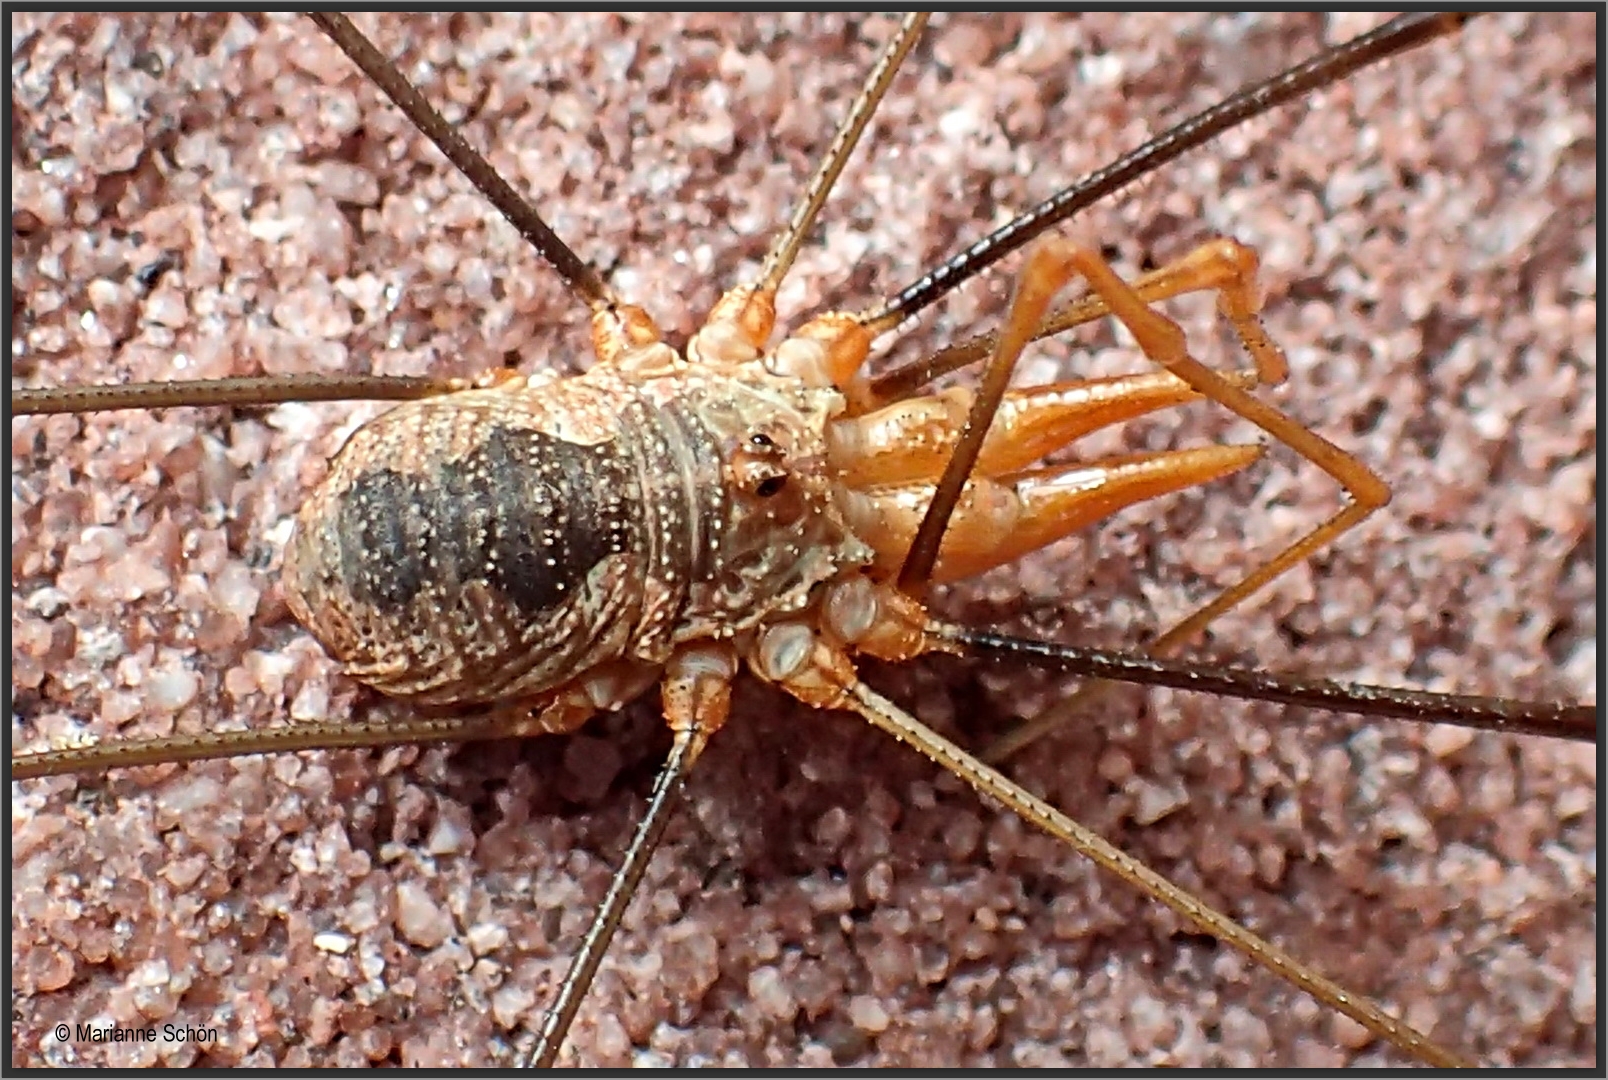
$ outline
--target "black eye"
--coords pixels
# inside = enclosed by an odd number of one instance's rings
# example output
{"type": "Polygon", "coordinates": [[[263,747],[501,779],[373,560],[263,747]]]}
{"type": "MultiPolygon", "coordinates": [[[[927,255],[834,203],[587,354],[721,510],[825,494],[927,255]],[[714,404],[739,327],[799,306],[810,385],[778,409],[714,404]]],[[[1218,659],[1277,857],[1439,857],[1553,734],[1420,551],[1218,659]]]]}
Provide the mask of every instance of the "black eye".
{"type": "Polygon", "coordinates": [[[776,495],[784,488],[787,479],[782,476],[774,476],[764,479],[754,490],[759,497],[766,498],[776,495]]]}
{"type": "Polygon", "coordinates": [[[767,450],[775,447],[774,441],[767,435],[761,432],[751,434],[749,441],[754,447],[767,450]]]}

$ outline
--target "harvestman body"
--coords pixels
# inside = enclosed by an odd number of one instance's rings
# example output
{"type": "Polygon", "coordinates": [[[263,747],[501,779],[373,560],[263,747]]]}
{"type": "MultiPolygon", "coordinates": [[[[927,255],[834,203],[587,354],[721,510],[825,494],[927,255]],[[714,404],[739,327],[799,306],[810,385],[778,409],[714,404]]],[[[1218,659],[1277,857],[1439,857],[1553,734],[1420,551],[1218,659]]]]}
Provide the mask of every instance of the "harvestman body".
{"type": "MultiPolygon", "coordinates": [[[[667,706],[694,753],[722,718],[724,685],[740,659],[813,704],[883,708],[836,665],[847,646],[896,660],[944,643],[900,592],[857,573],[873,566],[889,578],[917,537],[916,513],[905,527],[876,531],[908,502],[925,507],[932,493],[871,488],[857,497],[838,488],[843,477],[899,487],[881,466],[925,424],[962,426],[964,407],[921,419],[884,442],[856,438],[843,397],[833,391],[865,358],[854,322],[821,318],[774,351],[764,352],[770,315],[753,320],[750,295],[731,293],[690,350],[693,366],[656,342],[648,324],[603,307],[593,322],[602,364],[586,379],[512,386],[509,378],[489,377],[482,388],[399,408],[355,438],[306,508],[286,562],[290,605],[353,674],[379,688],[433,705],[547,696],[497,728],[500,733],[571,729],[598,709],[618,706],[663,672],[667,706]],[[516,464],[551,471],[545,487],[575,518],[546,518],[544,547],[489,541],[497,480],[516,464]],[[487,499],[480,531],[443,548],[440,533],[410,527],[409,507],[487,499]],[[674,484],[653,464],[637,506],[579,505],[576,497],[630,489],[641,465],[677,461],[689,465],[674,484]],[[456,578],[462,637],[443,641],[424,617],[447,600],[429,590],[456,578]],[[505,647],[475,655],[490,625],[506,635],[529,634],[530,663],[512,663],[505,647]],[[775,550],[777,526],[801,538],[796,550],[775,550]],[[697,566],[727,558],[728,577],[697,566]],[[615,641],[574,632],[587,621],[615,641]],[[410,452],[452,446],[445,459],[410,452]],[[575,650],[555,656],[554,640],[575,650]]],[[[949,576],[965,576],[1046,541],[999,545],[1001,522],[974,487],[959,508],[943,552],[949,576]]],[[[1044,248],[1023,275],[1057,284],[1076,268],[1115,304],[1115,282],[1098,280],[1101,265],[1073,248],[1044,248]]],[[[1225,446],[1200,457],[1167,456],[1177,487],[1239,468],[1254,456],[1225,446]]],[[[1255,309],[1235,304],[1243,254],[1230,247],[1206,249],[1229,314],[1249,320],[1255,309]]],[[[1066,404],[1041,393],[1011,396],[1006,411],[1020,432],[1066,404]]],[[[1008,477],[1039,453],[983,446],[981,475],[1008,477]]],[[[947,570],[933,542],[916,581],[947,570]]],[[[1166,345],[1133,324],[1153,356],[1166,345]]],[[[1030,489],[1012,480],[1005,492],[1025,501],[1030,489]]],[[[895,463],[926,483],[938,475],[895,463]]],[[[1030,333],[1042,311],[1016,319],[1030,333]]]]}

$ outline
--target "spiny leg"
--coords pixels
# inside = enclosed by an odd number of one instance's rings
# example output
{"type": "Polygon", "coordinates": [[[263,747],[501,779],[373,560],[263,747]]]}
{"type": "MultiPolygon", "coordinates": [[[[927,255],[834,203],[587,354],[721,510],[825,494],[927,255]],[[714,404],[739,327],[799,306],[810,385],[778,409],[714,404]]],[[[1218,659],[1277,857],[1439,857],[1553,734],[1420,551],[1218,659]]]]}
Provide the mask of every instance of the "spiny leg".
{"type": "MultiPolygon", "coordinates": [[[[775,324],[775,297],[805,238],[902,63],[924,29],[930,13],[907,13],[894,35],[884,47],[782,231],[774,238],[756,281],[726,290],[688,347],[688,358],[740,363],[764,351],[775,324]]],[[[856,327],[855,339],[869,343],[870,336],[856,327]]]]}
{"type": "MultiPolygon", "coordinates": [[[[1172,910],[1183,919],[1414,1057],[1443,1068],[1471,1064],[1390,1015],[1368,997],[1352,993],[1182,889],[935,732],[860,681],[846,652],[797,623],[767,627],[749,653],[749,667],[809,705],[852,710],[900,741],[906,743],[977,791],[1004,804],[1028,823],[1053,836],[1172,910]]],[[[928,635],[908,624],[886,634],[893,647],[884,649],[869,635],[858,643],[863,652],[898,661],[926,649],[946,649],[942,635],[928,635]]],[[[885,622],[896,623],[909,618],[914,604],[888,589],[885,622]]]]}
{"type": "MultiPolygon", "coordinates": [[[[1151,308],[1132,286],[1121,279],[1098,252],[1055,240],[1063,248],[1068,267],[1082,276],[1133,336],[1146,356],[1202,394],[1246,419],[1323,469],[1341,485],[1349,501],[1335,514],[1262,563],[1154,639],[1145,650],[1162,656],[1199,635],[1211,622],[1354,527],[1389,501],[1389,486],[1359,460],[1190,355],[1180,326],[1151,308]]],[[[1218,306],[1266,381],[1280,382],[1288,370],[1282,354],[1261,329],[1255,292],[1256,258],[1247,247],[1215,240],[1179,260],[1184,265],[1205,257],[1224,260],[1234,269],[1228,281],[1219,287],[1218,306]]],[[[1060,725],[1075,709],[1088,706],[1089,697],[1078,693],[988,748],[984,758],[998,762],[1060,725]]]]}
{"type": "MultiPolygon", "coordinates": [[[[847,388],[852,401],[863,411],[909,397],[934,380],[990,356],[997,348],[1000,332],[995,330],[941,349],[932,354],[875,375],[847,388]]],[[[1140,275],[1130,285],[1148,304],[1190,293],[1234,284],[1243,249],[1236,241],[1221,239],[1203,244],[1184,258],[1140,275]]],[[[1032,341],[1050,337],[1111,315],[1110,308],[1099,294],[1089,294],[1063,305],[1046,317],[1035,330],[1032,341]]],[[[1276,351],[1269,359],[1275,367],[1257,377],[1247,388],[1282,382],[1287,374],[1276,351]]]]}
{"type": "Polygon", "coordinates": [[[685,779],[712,734],[723,725],[729,712],[731,683],[736,673],[736,661],[729,649],[721,646],[692,647],[675,655],[666,667],[662,689],[664,716],[674,735],[673,746],[655,781],[646,810],[604,897],[562,982],[556,998],[543,1024],[528,1067],[551,1068],[605,953],[659,843],[685,779]]]}
{"type": "Polygon", "coordinates": [[[600,361],[610,362],[631,348],[660,341],[661,334],[649,315],[638,306],[622,303],[595,268],[574,252],[533,209],[421,94],[394,65],[342,14],[331,12],[307,12],[308,16],[462,173],[557,272],[566,285],[591,310],[594,349],[600,361]]]}

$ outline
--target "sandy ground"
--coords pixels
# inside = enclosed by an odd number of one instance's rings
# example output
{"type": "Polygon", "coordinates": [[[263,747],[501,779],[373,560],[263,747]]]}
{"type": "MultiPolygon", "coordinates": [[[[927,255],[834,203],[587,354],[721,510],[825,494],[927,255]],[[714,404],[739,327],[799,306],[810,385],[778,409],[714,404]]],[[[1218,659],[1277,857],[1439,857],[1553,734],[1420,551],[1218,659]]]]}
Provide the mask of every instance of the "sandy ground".
{"type": "MultiPolygon", "coordinates": [[[[1393,506],[1214,629],[1207,652],[1271,668],[1460,691],[1591,701],[1595,695],[1595,58],[1590,16],[1500,17],[1223,140],[1071,227],[1130,271],[1221,231],[1262,251],[1271,331],[1289,349],[1295,377],[1271,398],[1373,464],[1396,488],[1393,506]]],[[[516,746],[301,755],[12,784],[13,1064],[496,1064],[526,1047],[636,817],[667,738],[648,704],[573,736],[516,746]],[[93,1020],[215,1029],[211,1043],[101,1047],[51,1032],[93,1020]]],[[[749,685],[697,775],[565,1051],[572,1062],[856,1065],[1381,1064],[1398,1058],[948,779],[851,717],[807,713],[749,685]]],[[[14,17],[14,378],[35,385],[303,370],[476,371],[503,359],[570,370],[585,351],[577,303],[310,25],[288,18],[14,17]]],[[[1597,1057],[1595,750],[1126,690],[1076,729],[1012,762],[1012,774],[1150,864],[1458,1049],[1502,1065],[1590,1065],[1597,1057]]],[[[273,582],[291,512],[368,405],[17,420],[12,423],[13,744],[346,716],[357,695],[291,620],[273,582]]],[[[387,20],[376,36],[565,236],[679,337],[758,259],[890,21],[463,17],[387,20]]],[[[896,88],[783,295],[784,315],[873,300],[1007,216],[1186,112],[1374,21],[1133,18],[939,19],[896,88]]],[[[1284,451],[1236,480],[1124,514],[1096,532],[937,598],[958,619],[1110,645],[1133,644],[1337,505],[1333,485],[1284,451]]],[[[872,682],[966,744],[979,745],[1066,688],[1024,669],[940,662],[868,672],[872,682]]],[[[1089,453],[1248,436],[1231,416],[1202,406],[1090,440],[1089,453]]],[[[1106,328],[1030,358],[1026,378],[1135,369],[1141,363],[1106,328]]],[[[989,324],[1008,282],[997,274],[927,319],[899,356],[989,324]]],[[[1234,363],[1204,304],[1175,305],[1206,359],[1234,363]]]]}

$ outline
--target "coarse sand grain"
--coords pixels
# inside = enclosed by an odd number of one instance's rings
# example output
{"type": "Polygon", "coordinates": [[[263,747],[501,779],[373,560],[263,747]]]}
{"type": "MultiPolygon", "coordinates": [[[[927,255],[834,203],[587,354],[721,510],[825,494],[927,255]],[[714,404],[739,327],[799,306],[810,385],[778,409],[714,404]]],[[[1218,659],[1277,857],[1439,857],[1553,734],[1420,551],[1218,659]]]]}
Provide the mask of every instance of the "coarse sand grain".
{"type": "MultiPolygon", "coordinates": [[[[1204,653],[1269,668],[1438,689],[1582,701],[1596,694],[1596,59],[1593,15],[1500,15],[1222,139],[1067,227],[1129,273],[1225,233],[1261,252],[1269,332],[1289,350],[1293,378],[1269,397],[1373,465],[1395,488],[1387,510],[1213,628],[1204,653]]],[[[255,758],[12,784],[12,1065],[493,1065],[524,1051],[607,881],[668,742],[650,700],[573,736],[497,746],[255,758]],[[218,1041],[106,1045],[55,1036],[57,1025],[187,1024],[218,1041]]],[[[573,1029],[564,1060],[600,1065],[1399,1065],[1400,1058],[847,715],[812,713],[745,683],[573,1029]]],[[[581,306],[309,23],[288,17],[15,14],[12,18],[13,381],[27,386],[291,371],[472,372],[503,362],[573,371],[586,350],[581,306]]],[[[1590,1065],[1597,1060],[1595,748],[1124,690],[1074,727],[1010,763],[1011,774],[1168,876],[1447,1043],[1495,1065],[1590,1065]]],[[[347,434],[379,406],[326,405],[29,419],[12,423],[13,745],[348,716],[359,695],[289,617],[274,580],[291,513],[347,434]]],[[[576,248],[681,339],[727,285],[751,272],[892,23],[888,17],[461,15],[359,21],[576,248]]],[[[897,83],[781,296],[784,323],[820,306],[864,304],[1170,121],[1377,21],[1377,17],[994,16],[940,16],[897,83]]],[[[1283,450],[1235,479],[1125,513],[1098,530],[938,596],[939,610],[979,625],[1131,646],[1336,508],[1335,486],[1283,450]]],[[[940,661],[867,671],[871,682],[965,745],[979,746],[1068,689],[1026,668],[940,661]]],[[[1257,436],[1217,408],[1196,406],[1088,440],[1089,454],[1257,436]]],[[[923,320],[897,357],[992,324],[1014,260],[923,320]]],[[[1031,381],[1142,366],[1104,326],[1027,358],[1031,381]]],[[[1206,301],[1170,304],[1210,363],[1236,363],[1206,301]]]]}

